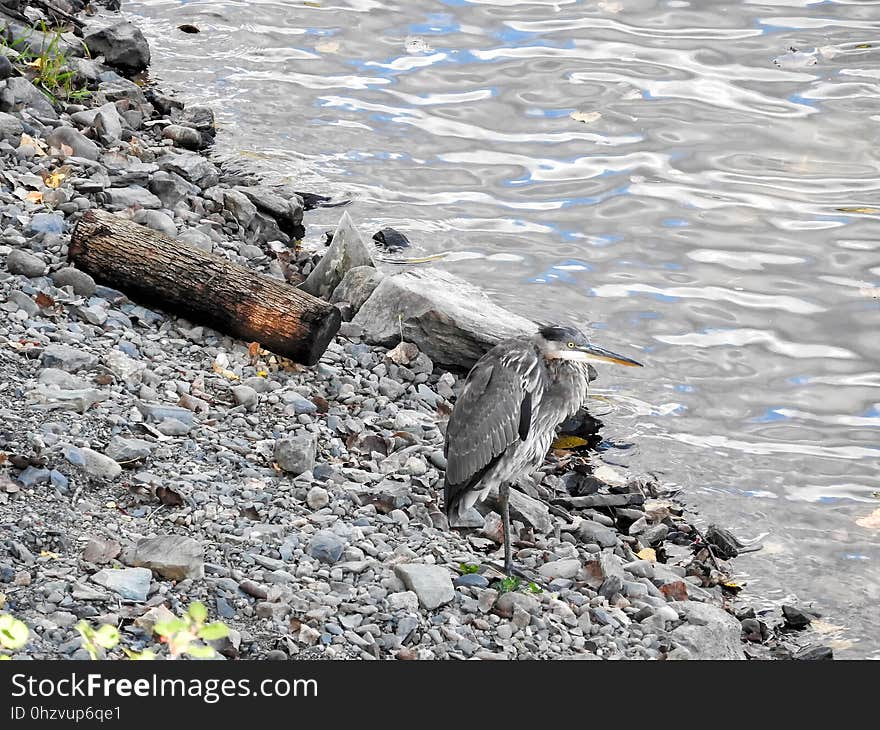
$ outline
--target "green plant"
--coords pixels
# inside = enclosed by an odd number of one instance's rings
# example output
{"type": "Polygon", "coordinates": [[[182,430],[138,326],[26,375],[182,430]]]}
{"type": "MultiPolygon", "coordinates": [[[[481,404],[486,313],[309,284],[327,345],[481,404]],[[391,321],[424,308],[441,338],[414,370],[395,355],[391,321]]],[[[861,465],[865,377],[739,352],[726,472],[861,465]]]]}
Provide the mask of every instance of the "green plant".
{"type": "Polygon", "coordinates": [[[196,601],[192,603],[182,618],[174,618],[167,621],[155,623],[154,632],[159,635],[168,646],[172,658],[177,658],[184,654],[196,659],[212,659],[216,654],[215,649],[204,642],[223,638],[229,635],[229,629],[223,622],[206,623],[207,617],[207,608],[200,602],[196,601]]]}
{"type": "Polygon", "coordinates": [[[499,580],[498,584],[499,590],[502,593],[514,592],[518,590],[521,584],[521,580],[517,577],[513,576],[507,576],[499,580]]]}
{"type": "MultiPolygon", "coordinates": [[[[8,614],[0,614],[0,649],[11,651],[15,651],[23,647],[27,642],[29,635],[29,629],[25,623],[8,614]]],[[[0,660],[7,660],[11,657],[5,654],[0,654],[0,660]]]]}
{"type": "Polygon", "coordinates": [[[543,589],[535,582],[531,582],[527,585],[530,592],[537,594],[543,593],[543,589]]]}
{"type": "Polygon", "coordinates": [[[91,92],[85,88],[75,88],[75,72],[70,68],[68,55],[61,45],[62,35],[59,30],[51,31],[42,20],[37,29],[50,39],[47,43],[40,43],[39,51],[35,50],[28,42],[33,35],[33,29],[30,35],[13,39],[11,43],[0,40],[0,43],[17,51],[20,70],[54,102],[59,100],[72,101],[87,98],[91,92]]]}
{"type": "Polygon", "coordinates": [[[478,573],[480,567],[479,564],[469,563],[460,563],[459,568],[460,572],[464,575],[470,574],[474,574],[478,573]]]}
{"type": "Polygon", "coordinates": [[[89,654],[92,660],[98,660],[99,648],[108,649],[112,649],[119,643],[120,635],[118,630],[115,626],[108,624],[101,625],[97,630],[92,628],[86,621],[82,620],[74,626],[82,637],[82,646],[89,654]]]}

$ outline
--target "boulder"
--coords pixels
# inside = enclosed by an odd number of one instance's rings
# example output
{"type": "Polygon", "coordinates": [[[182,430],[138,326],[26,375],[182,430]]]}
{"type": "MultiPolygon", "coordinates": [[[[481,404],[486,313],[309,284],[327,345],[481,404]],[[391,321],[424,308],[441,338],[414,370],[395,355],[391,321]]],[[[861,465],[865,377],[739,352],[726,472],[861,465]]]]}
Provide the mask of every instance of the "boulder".
{"type": "Polygon", "coordinates": [[[140,568],[149,568],[166,579],[179,581],[188,578],[199,579],[204,577],[204,553],[202,545],[192,538],[175,535],[161,535],[151,538],[143,538],[123,554],[122,561],[128,565],[140,568]]]}
{"type": "Polygon", "coordinates": [[[402,326],[404,340],[414,343],[436,363],[450,368],[468,369],[487,351],[497,343],[507,338],[532,334],[538,328],[534,323],[494,304],[481,289],[449,273],[439,269],[409,271],[384,278],[353,319],[353,323],[361,327],[366,342],[391,347],[400,340],[402,326]]]}
{"type": "Polygon", "coordinates": [[[687,621],[669,634],[678,647],[668,654],[668,659],[676,659],[740,660],[745,659],[741,643],[741,624],[735,618],[717,606],[693,601],[683,601],[674,604],[687,621]]]}
{"type": "Polygon", "coordinates": [[[108,64],[130,74],[137,73],[147,68],[150,62],[150,50],[148,42],[142,32],[130,22],[123,21],[97,31],[85,37],[84,41],[92,56],[103,55],[108,64]]]}
{"type": "Polygon", "coordinates": [[[374,265],[368,248],[347,212],[343,212],[342,216],[334,234],[331,244],[322,258],[300,288],[313,295],[325,299],[329,299],[348,271],[357,267],[374,265]]]}

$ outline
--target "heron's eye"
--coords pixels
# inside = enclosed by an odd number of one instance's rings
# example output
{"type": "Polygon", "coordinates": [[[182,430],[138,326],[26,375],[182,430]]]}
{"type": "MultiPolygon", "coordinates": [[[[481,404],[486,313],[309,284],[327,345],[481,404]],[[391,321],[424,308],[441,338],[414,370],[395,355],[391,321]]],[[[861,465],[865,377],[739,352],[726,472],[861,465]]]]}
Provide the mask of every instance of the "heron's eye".
{"type": "Polygon", "coordinates": [[[573,342],[568,342],[567,345],[568,348],[572,349],[575,347],[575,343],[573,342]]]}

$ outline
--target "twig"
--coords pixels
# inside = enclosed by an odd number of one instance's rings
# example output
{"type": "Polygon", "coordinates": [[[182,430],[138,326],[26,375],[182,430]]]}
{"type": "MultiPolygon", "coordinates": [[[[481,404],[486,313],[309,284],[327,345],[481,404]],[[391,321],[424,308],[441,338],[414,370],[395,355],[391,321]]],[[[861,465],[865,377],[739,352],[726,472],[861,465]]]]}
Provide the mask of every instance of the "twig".
{"type": "Polygon", "coordinates": [[[85,27],[85,24],[79,19],[67,12],[55,6],[47,0],[29,0],[29,4],[35,6],[42,8],[46,12],[64,19],[81,29],[85,27]]]}

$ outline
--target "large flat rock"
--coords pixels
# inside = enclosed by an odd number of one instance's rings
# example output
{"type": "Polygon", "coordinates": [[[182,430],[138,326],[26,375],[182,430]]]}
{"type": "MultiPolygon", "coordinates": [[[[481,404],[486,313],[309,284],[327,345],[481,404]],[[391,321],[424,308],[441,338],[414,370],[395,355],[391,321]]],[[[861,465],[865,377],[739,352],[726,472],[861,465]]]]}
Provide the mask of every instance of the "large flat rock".
{"type": "Polygon", "coordinates": [[[384,278],[355,316],[353,323],[361,327],[367,342],[391,347],[400,341],[401,326],[404,340],[414,343],[437,364],[460,369],[470,368],[485,352],[502,340],[533,333],[538,328],[533,322],[494,304],[483,290],[443,270],[434,268],[410,271],[384,278]]]}

